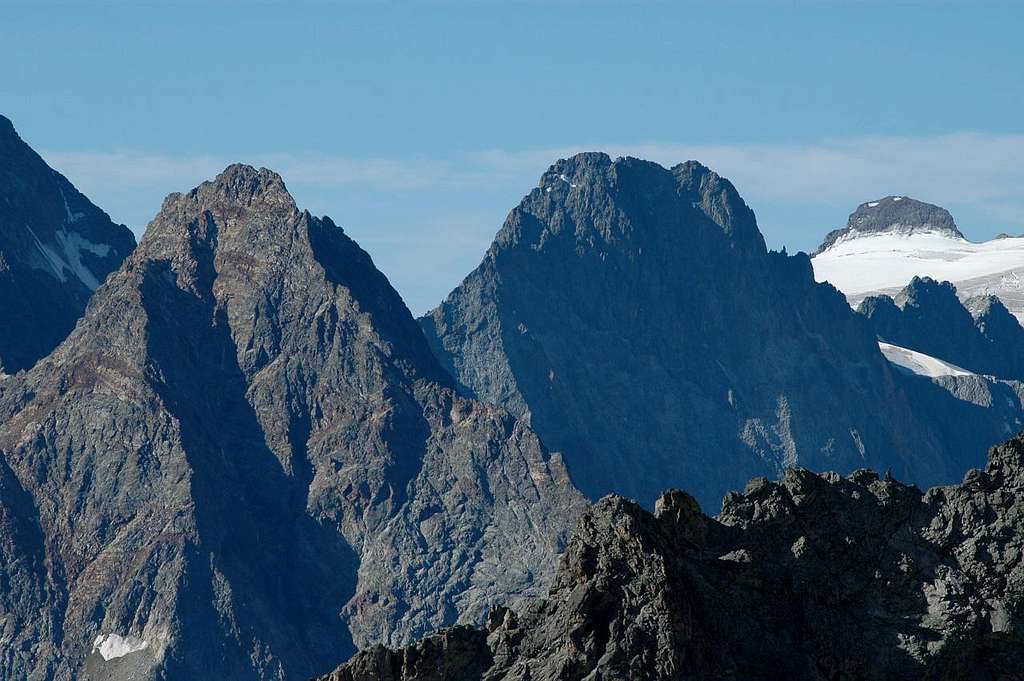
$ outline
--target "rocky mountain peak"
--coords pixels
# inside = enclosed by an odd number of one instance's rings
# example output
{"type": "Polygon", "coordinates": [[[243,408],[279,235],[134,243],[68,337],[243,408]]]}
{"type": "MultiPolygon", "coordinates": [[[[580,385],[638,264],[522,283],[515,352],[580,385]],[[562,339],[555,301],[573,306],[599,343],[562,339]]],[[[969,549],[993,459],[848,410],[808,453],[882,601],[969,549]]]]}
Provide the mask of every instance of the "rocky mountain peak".
{"type": "Polygon", "coordinates": [[[297,218],[299,211],[282,178],[276,173],[265,168],[257,169],[245,164],[234,164],[229,166],[212,180],[204,182],[188,192],[171,194],[166,198],[160,211],[147,230],[147,236],[169,226],[183,227],[193,231],[197,229],[195,222],[197,216],[207,212],[225,220],[226,226],[241,227],[248,223],[240,217],[261,214],[297,218]]]}
{"type": "Polygon", "coordinates": [[[918,307],[925,305],[940,305],[961,308],[955,286],[949,281],[938,281],[930,277],[924,277],[914,276],[906,287],[894,297],[895,304],[902,308],[909,306],[918,307]]]}
{"type": "Polygon", "coordinates": [[[820,253],[839,241],[859,236],[883,233],[911,234],[925,232],[935,232],[955,238],[964,238],[950,213],[944,208],[908,197],[894,195],[860,204],[850,216],[846,227],[829,232],[815,254],[820,253]]]}
{"type": "Polygon", "coordinates": [[[567,182],[570,186],[577,183],[575,179],[594,181],[597,177],[609,171],[614,164],[610,156],[603,152],[582,152],[565,159],[560,159],[551,165],[541,178],[539,186],[542,190],[554,186],[556,181],[567,182]]]}
{"type": "Polygon", "coordinates": [[[301,679],[341,661],[355,646],[381,640],[398,643],[459,618],[480,622],[490,601],[513,593],[522,598],[547,585],[568,527],[583,503],[558,457],[548,454],[533,431],[503,410],[459,397],[402,300],[367,254],[334,223],[298,210],[278,175],[239,164],[190,191],[169,195],[133,256],[98,288],[79,325],[50,355],[30,370],[4,380],[0,398],[0,531],[11,525],[3,515],[9,488],[19,495],[16,521],[40,535],[0,545],[0,609],[15,635],[12,656],[0,656],[1,678],[74,678],[116,681],[186,678],[301,679]],[[122,657],[106,654],[128,645],[122,657]]]}
{"type": "MultiPolygon", "coordinates": [[[[637,201],[640,196],[650,204],[681,205],[698,211],[721,229],[733,247],[761,254],[766,250],[753,213],[731,183],[697,161],[689,161],[667,169],[654,162],[625,156],[613,160],[604,152],[585,152],[555,162],[542,177],[537,190],[525,199],[520,208],[529,210],[530,199],[543,201],[548,209],[568,213],[573,222],[578,243],[590,243],[584,235],[594,227],[594,221],[580,214],[592,209],[595,202],[626,217],[621,234],[603,234],[604,239],[621,245],[648,242],[653,246],[658,240],[679,236],[662,231],[673,227],[671,221],[653,219],[637,201]]],[[[522,227],[520,221],[513,221],[513,226],[522,227]]]]}
{"type": "Polygon", "coordinates": [[[702,505],[716,504],[741,473],[777,475],[788,465],[858,466],[874,457],[882,467],[898,457],[908,469],[918,466],[909,443],[930,441],[931,433],[901,417],[880,416],[869,404],[895,404],[894,411],[910,411],[869,328],[833,287],[815,284],[808,256],[767,252],[752,212],[729,181],[695,161],[668,169],[649,161],[587,153],[557,162],[507,219],[483,262],[421,324],[437,356],[468,393],[525,417],[549,447],[563,454],[577,485],[593,499],[613,490],[652,505],[663,487],[688,482],[702,505]],[[720,452],[711,460],[697,452],[720,452]]]}
{"type": "Polygon", "coordinates": [[[226,200],[249,205],[260,202],[281,201],[294,207],[295,203],[288,191],[283,180],[279,174],[266,168],[257,168],[244,164],[232,164],[219,174],[211,182],[205,183],[195,190],[195,193],[201,193],[206,189],[223,196],[226,200]]]}

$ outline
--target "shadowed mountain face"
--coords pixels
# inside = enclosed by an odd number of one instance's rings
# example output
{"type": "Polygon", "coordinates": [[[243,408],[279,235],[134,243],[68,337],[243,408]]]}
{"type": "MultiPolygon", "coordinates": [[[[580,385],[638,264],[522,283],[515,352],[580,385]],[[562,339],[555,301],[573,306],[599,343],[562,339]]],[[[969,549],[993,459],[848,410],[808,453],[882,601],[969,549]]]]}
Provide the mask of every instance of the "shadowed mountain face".
{"type": "Polygon", "coordinates": [[[687,487],[707,506],[716,506],[724,493],[756,474],[777,477],[789,465],[848,471],[868,464],[924,484],[956,480],[969,465],[978,463],[994,440],[960,451],[943,444],[927,420],[914,412],[911,399],[880,353],[873,332],[832,286],[814,283],[808,256],[767,252],[752,213],[729,182],[693,161],[670,169],[635,159],[612,160],[602,154],[584,154],[556,163],[506,221],[481,265],[421,323],[436,354],[469,393],[527,418],[550,449],[563,453],[575,481],[593,499],[614,490],[649,505],[667,484],[687,487]]]}
{"type": "Polygon", "coordinates": [[[30,367],[66,337],[81,315],[92,293],[112,270],[117,268],[135,246],[134,237],[125,226],[112,223],[107,215],[74,188],[68,180],[51,168],[19,138],[10,121],[0,115],[0,374],[12,374],[30,367]]]}
{"type": "Polygon", "coordinates": [[[864,469],[845,477],[791,469],[779,483],[754,479],[742,493],[728,496],[717,518],[705,517],[691,496],[674,490],[662,496],[653,515],[618,496],[602,499],[581,519],[547,598],[519,612],[498,608],[491,612],[486,630],[455,627],[398,652],[379,647],[364,651],[321,681],[565,680],[660,681],[751,679],[918,679],[922,680],[1019,679],[1024,661],[1024,569],[1020,560],[1024,523],[1024,439],[1020,436],[993,449],[986,469],[969,471],[961,484],[922,492],[864,469]]]}
{"type": "Polygon", "coordinates": [[[922,352],[975,372],[1003,379],[1024,380],[1024,329],[996,296],[981,296],[961,302],[953,285],[948,282],[939,282],[927,277],[916,277],[894,298],[884,295],[866,298],[857,309],[870,320],[880,338],[897,345],[922,352]]]}
{"type": "Polygon", "coordinates": [[[382,641],[399,644],[440,626],[483,617],[491,600],[530,596],[546,585],[566,531],[584,504],[556,457],[550,457],[530,430],[504,411],[457,396],[398,295],[364,252],[330,221],[299,212],[277,174],[235,165],[191,192],[169,196],[134,254],[96,292],[82,321],[64,343],[31,370],[0,383],[0,635],[0,677],[44,679],[299,679],[335,665],[359,646],[382,641]]]}

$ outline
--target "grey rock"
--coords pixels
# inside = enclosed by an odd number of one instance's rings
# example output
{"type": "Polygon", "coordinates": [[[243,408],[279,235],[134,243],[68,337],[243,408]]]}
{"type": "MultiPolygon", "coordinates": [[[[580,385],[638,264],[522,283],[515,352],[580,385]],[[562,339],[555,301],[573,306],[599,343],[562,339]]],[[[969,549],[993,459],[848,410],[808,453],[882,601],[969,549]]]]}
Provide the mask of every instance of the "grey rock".
{"type": "Polygon", "coordinates": [[[846,477],[791,468],[779,482],[753,480],[743,493],[730,493],[716,519],[695,512],[693,497],[674,490],[661,499],[655,515],[616,495],[602,499],[580,520],[548,597],[518,612],[494,609],[486,630],[449,629],[401,651],[365,650],[321,681],[551,680],[882,679],[1022,679],[1024,667],[1024,437],[1019,436],[992,449],[986,469],[969,471],[961,484],[921,491],[863,468],[846,477]]]}
{"type": "Polygon", "coordinates": [[[0,376],[29,368],[66,337],[82,314],[93,291],[128,255],[135,246],[134,236],[125,226],[112,223],[108,215],[94,205],[65,178],[46,164],[17,134],[11,122],[0,114],[0,376]]]}
{"type": "Polygon", "coordinates": [[[953,237],[964,238],[950,213],[944,208],[903,196],[890,196],[877,200],[860,204],[850,216],[846,227],[829,232],[813,256],[827,249],[840,240],[860,235],[884,232],[896,232],[906,234],[929,231],[939,232],[953,237]]]}
{"type": "Polygon", "coordinates": [[[459,397],[400,298],[367,255],[330,220],[299,211],[276,173],[234,165],[188,193],[170,195],[133,255],[96,291],[84,317],[67,339],[32,369],[5,380],[0,406],[0,679],[299,679],[340,663],[356,648],[382,642],[395,646],[443,625],[482,620],[491,601],[524,598],[544,592],[574,519],[584,505],[557,456],[549,455],[531,430],[502,409],[459,397]]]}
{"type": "MultiPolygon", "coordinates": [[[[767,251],[752,213],[729,182],[694,161],[669,169],[637,159],[612,160],[603,154],[582,154],[555,164],[507,219],[483,261],[439,307],[420,321],[436,354],[469,395],[504,407],[526,420],[552,450],[562,452],[574,480],[592,500],[614,491],[650,506],[666,485],[686,487],[707,507],[751,476],[777,477],[790,465],[849,471],[865,466],[892,470],[901,477],[926,485],[957,480],[965,469],[982,463],[986,449],[1005,436],[995,415],[990,425],[1000,436],[959,450],[939,439],[932,415],[917,410],[903,382],[879,352],[874,332],[831,285],[814,283],[809,257],[767,251]]],[[[940,417],[955,420],[956,411],[940,417]]]]}

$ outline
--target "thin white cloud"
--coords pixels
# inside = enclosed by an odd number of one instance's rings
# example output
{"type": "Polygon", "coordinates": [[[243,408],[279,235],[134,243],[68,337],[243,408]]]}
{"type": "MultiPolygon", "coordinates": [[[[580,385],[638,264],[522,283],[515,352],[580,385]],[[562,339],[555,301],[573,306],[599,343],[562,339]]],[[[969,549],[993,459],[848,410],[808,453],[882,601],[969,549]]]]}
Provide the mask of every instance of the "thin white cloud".
{"type": "MultiPolygon", "coordinates": [[[[977,133],[957,133],[927,137],[867,137],[804,145],[694,145],[667,143],[592,144],[519,151],[491,150],[468,155],[462,159],[363,159],[258,153],[243,161],[276,169],[290,183],[320,186],[364,185],[395,190],[443,186],[450,187],[497,184],[526,176],[538,176],[551,162],[585,150],[602,150],[614,156],[637,156],[669,166],[694,158],[730,178],[745,196],[800,202],[860,201],[891,193],[906,193],[939,202],[980,202],[1016,196],[1024,183],[1024,135],[1000,135],[977,133]]],[[[52,165],[86,186],[116,185],[123,187],[161,184],[169,191],[186,188],[214,175],[236,159],[203,156],[182,158],[132,153],[50,152],[43,154],[52,165]]]]}
{"type": "Polygon", "coordinates": [[[585,150],[603,150],[613,156],[636,156],[670,166],[686,160],[697,159],[733,181],[744,196],[783,201],[828,203],[838,201],[854,203],[893,193],[905,193],[938,203],[969,203],[998,200],[1005,197],[1019,198],[1024,179],[1024,135],[1001,135],[977,133],[957,133],[926,137],[867,137],[804,145],[696,145],[655,143],[588,145],[516,152],[493,150],[477,154],[478,161],[503,173],[546,167],[551,161],[585,150]]]}
{"type": "Polygon", "coordinates": [[[389,159],[357,159],[353,158],[260,153],[237,159],[207,156],[183,157],[117,152],[65,152],[52,150],[40,152],[49,164],[83,187],[115,186],[126,187],[161,185],[167,192],[188,189],[205,180],[212,178],[231,163],[242,162],[274,169],[289,183],[328,187],[350,185],[363,185],[394,189],[410,189],[442,185],[463,185],[488,181],[485,175],[471,170],[455,170],[448,161],[389,159]]]}
{"type": "Polygon", "coordinates": [[[50,165],[71,179],[76,185],[80,183],[84,186],[108,186],[127,187],[150,186],[157,184],[165,185],[168,192],[186,188],[180,182],[193,182],[211,177],[228,165],[221,159],[205,156],[179,158],[137,153],[123,153],[42,151],[41,154],[50,165]]]}
{"type": "Polygon", "coordinates": [[[593,144],[515,151],[491,150],[441,159],[354,158],[272,153],[258,153],[244,160],[209,156],[177,157],[139,153],[47,152],[43,156],[89,195],[97,197],[151,193],[154,210],[165,193],[189,189],[238,160],[275,169],[290,186],[316,192],[349,186],[393,192],[435,189],[456,191],[478,188],[516,188],[524,192],[552,162],[584,150],[604,150],[612,156],[637,156],[669,166],[690,159],[699,160],[734,182],[743,196],[756,208],[770,202],[793,207],[838,206],[837,216],[861,202],[889,194],[903,194],[984,216],[1007,226],[1024,224],[1024,162],[1024,135],[969,133],[914,137],[862,137],[802,145],[733,144],[727,145],[693,145],[673,143],[593,144]]]}

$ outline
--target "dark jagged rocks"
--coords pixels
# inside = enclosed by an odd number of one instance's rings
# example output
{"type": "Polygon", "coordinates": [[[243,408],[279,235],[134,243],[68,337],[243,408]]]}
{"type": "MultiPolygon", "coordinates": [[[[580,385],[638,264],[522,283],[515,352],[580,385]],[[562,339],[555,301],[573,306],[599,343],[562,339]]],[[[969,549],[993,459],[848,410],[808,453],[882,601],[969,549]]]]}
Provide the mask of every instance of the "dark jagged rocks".
{"type": "Polygon", "coordinates": [[[967,467],[980,463],[993,440],[960,450],[945,446],[925,415],[916,414],[902,383],[879,352],[873,331],[831,285],[815,284],[808,256],[768,252],[749,209],[729,182],[694,161],[669,169],[633,158],[615,160],[596,152],[557,162],[509,216],[479,267],[421,323],[435,352],[468,393],[528,419],[547,446],[563,454],[575,482],[593,499],[613,491],[650,505],[666,485],[687,486],[704,505],[716,504],[725,492],[755,475],[777,476],[790,465],[849,471],[869,464],[925,485],[956,480],[967,467]]]}
{"type": "Polygon", "coordinates": [[[1004,379],[1024,380],[1024,329],[1017,320],[995,296],[980,296],[962,303],[957,296],[955,287],[950,282],[939,282],[927,277],[916,277],[894,298],[884,295],[865,298],[857,311],[868,318],[879,337],[888,342],[942,359],[974,372],[1004,379]]]}
{"type": "Polygon", "coordinates": [[[240,680],[302,678],[336,665],[356,648],[380,641],[396,646],[446,624],[483,619],[490,601],[543,593],[572,522],[584,505],[556,456],[549,456],[531,431],[507,412],[457,396],[399,296],[360,248],[330,221],[298,210],[277,174],[234,165],[189,193],[169,195],[134,254],[96,291],[82,320],[64,343],[27,372],[5,379],[0,408],[0,678],[122,680],[219,678],[240,680]]]}
{"type": "Polygon", "coordinates": [[[953,237],[964,238],[950,213],[944,208],[906,197],[889,196],[878,200],[861,204],[857,208],[849,217],[847,227],[830,231],[813,255],[820,253],[841,240],[852,236],[885,232],[897,232],[905,234],[930,231],[942,233],[953,237]]]}
{"type": "Polygon", "coordinates": [[[29,368],[66,337],[82,314],[91,294],[110,272],[117,268],[135,246],[134,236],[125,226],[112,223],[107,214],[95,206],[65,178],[46,164],[18,135],[8,119],[0,115],[0,376],[29,368]]]}
{"type": "Polygon", "coordinates": [[[729,494],[717,518],[703,516],[692,497],[678,490],[664,494],[653,514],[615,495],[599,501],[581,518],[548,597],[518,612],[500,607],[492,611],[486,630],[458,628],[441,632],[403,650],[369,649],[320,681],[562,680],[651,681],[751,679],[835,680],[914,679],[1022,679],[1024,670],[1024,437],[1018,436],[992,450],[985,470],[970,470],[959,485],[931,489],[926,493],[864,469],[845,476],[792,469],[778,483],[756,478],[741,494],[729,494]]]}

